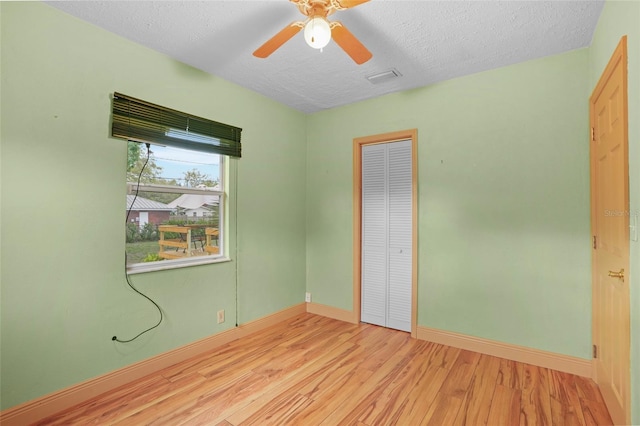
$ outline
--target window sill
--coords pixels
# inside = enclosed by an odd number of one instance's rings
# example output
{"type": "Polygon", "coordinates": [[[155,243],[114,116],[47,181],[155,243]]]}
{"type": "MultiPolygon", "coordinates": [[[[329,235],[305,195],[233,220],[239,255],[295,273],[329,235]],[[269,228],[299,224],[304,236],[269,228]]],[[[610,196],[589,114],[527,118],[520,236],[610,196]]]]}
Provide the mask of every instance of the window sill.
{"type": "Polygon", "coordinates": [[[195,259],[185,259],[167,260],[159,262],[155,262],[146,264],[142,263],[133,265],[127,267],[127,274],[132,275],[142,273],[165,270],[171,270],[180,268],[211,264],[230,262],[231,258],[224,256],[220,256],[222,257],[195,259]]]}

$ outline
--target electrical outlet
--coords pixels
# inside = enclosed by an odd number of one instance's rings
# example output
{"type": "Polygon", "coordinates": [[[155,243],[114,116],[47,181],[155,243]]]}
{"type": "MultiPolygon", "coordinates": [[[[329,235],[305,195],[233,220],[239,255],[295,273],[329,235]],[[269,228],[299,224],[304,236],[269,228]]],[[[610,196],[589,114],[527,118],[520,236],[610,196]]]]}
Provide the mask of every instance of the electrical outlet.
{"type": "Polygon", "coordinates": [[[305,302],[310,303],[311,301],[311,294],[310,292],[306,292],[305,297],[305,302]]]}
{"type": "Polygon", "coordinates": [[[219,310],[217,313],[217,323],[219,324],[224,322],[225,320],[225,311],[223,310],[219,310]]]}

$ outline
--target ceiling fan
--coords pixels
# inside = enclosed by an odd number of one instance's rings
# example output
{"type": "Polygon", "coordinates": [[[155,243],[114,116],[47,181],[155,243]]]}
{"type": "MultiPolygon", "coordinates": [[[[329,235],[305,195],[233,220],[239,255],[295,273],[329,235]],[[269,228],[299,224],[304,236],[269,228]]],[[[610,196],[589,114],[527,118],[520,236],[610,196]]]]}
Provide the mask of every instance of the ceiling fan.
{"type": "Polygon", "coordinates": [[[275,35],[255,51],[253,55],[260,58],[266,58],[304,28],[304,34],[307,44],[316,49],[321,49],[327,45],[331,38],[359,65],[367,61],[372,57],[371,52],[339,21],[328,21],[327,17],[337,11],[355,7],[370,0],[289,0],[295,3],[302,14],[308,16],[306,20],[293,22],[275,35]]]}

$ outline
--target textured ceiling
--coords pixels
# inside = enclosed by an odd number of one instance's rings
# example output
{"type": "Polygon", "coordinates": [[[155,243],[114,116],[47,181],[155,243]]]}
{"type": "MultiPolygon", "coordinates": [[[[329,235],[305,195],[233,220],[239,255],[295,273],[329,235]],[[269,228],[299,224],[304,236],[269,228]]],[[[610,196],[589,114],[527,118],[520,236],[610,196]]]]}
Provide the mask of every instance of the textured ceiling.
{"type": "Polygon", "coordinates": [[[331,15],[329,19],[341,21],[373,54],[373,59],[357,66],[333,41],[321,52],[307,46],[301,32],[266,59],[255,58],[252,52],[286,25],[302,18],[295,5],[285,0],[253,1],[55,1],[48,4],[119,35],[207,72],[253,90],[298,110],[309,113],[457,77],[588,46],[604,3],[603,0],[591,1],[538,0],[532,1],[415,1],[375,0],[331,15]],[[400,72],[402,77],[374,85],[365,78],[393,68],[400,72]]]}

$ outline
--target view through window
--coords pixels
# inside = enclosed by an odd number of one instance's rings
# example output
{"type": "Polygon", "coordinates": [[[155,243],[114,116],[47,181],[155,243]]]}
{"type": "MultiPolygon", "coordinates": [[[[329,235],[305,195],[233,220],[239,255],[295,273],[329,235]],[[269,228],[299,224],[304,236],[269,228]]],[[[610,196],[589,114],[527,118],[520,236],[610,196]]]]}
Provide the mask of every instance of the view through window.
{"type": "Polygon", "coordinates": [[[222,215],[224,211],[224,156],[171,147],[152,145],[149,150],[144,144],[129,141],[127,162],[126,243],[127,267],[150,266],[151,261],[156,265],[165,266],[212,259],[222,256],[222,215]]]}

